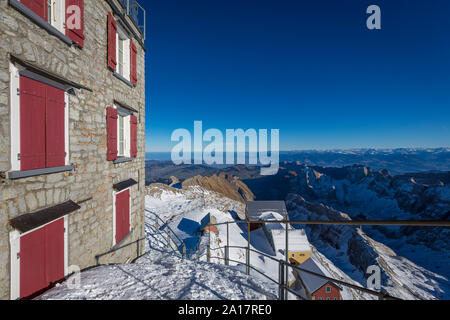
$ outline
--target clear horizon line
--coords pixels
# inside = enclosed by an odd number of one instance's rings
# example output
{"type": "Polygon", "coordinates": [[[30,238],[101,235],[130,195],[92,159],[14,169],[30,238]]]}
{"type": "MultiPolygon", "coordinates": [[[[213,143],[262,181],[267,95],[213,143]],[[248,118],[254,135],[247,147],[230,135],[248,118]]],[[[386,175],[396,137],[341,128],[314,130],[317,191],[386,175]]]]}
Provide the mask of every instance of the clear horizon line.
{"type": "MultiPolygon", "coordinates": [[[[344,151],[367,150],[374,150],[378,151],[389,150],[427,150],[450,149],[450,146],[442,146],[440,147],[380,147],[376,148],[372,147],[364,147],[344,148],[310,149],[295,149],[279,150],[279,152],[295,152],[316,151],[320,151],[324,152],[329,151],[344,151]]],[[[158,150],[159,151],[147,151],[144,153],[170,153],[173,151],[169,150],[162,151],[158,150]]],[[[248,153],[249,151],[244,152],[248,153]]],[[[237,151],[234,152],[237,153],[237,151]]]]}

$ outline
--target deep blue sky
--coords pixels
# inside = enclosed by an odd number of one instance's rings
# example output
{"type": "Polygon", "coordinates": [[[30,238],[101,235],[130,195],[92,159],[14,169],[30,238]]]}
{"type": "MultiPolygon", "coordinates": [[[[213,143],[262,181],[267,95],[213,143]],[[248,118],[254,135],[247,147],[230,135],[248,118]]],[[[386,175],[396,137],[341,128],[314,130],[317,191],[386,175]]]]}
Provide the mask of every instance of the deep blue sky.
{"type": "Polygon", "coordinates": [[[146,152],[170,151],[175,144],[170,142],[171,132],[179,127],[193,130],[194,120],[202,120],[205,128],[280,129],[281,150],[350,148],[419,147],[449,146],[450,134],[450,1],[376,0],[170,0],[141,1],[148,13],[146,81],[146,152]],[[366,8],[372,4],[380,5],[382,15],[382,30],[369,31],[366,27],[366,8]]]}

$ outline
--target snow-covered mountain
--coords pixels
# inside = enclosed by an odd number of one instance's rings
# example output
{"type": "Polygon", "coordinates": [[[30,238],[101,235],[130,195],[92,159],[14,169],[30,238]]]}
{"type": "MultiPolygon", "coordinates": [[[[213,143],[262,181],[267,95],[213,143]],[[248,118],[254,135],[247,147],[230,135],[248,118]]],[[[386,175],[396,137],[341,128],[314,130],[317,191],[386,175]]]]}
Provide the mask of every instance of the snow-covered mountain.
{"type": "MultiPolygon", "coordinates": [[[[348,214],[354,220],[406,219],[417,220],[447,220],[450,216],[450,187],[448,183],[449,173],[418,175],[391,176],[387,170],[381,170],[376,172],[369,168],[357,165],[343,168],[332,168],[312,167],[297,163],[285,163],[283,167],[280,180],[276,182],[283,188],[279,198],[284,199],[289,193],[298,194],[310,202],[321,203],[348,214]]],[[[364,231],[375,240],[384,243],[401,255],[421,266],[436,273],[450,277],[450,241],[449,243],[450,232],[449,228],[433,227],[383,227],[365,227],[364,231]]],[[[261,198],[264,191],[259,189],[257,185],[264,185],[264,182],[256,182],[257,197],[261,198]]]]}
{"type": "MultiPolygon", "coordinates": [[[[391,248],[371,238],[359,228],[352,226],[320,225],[310,226],[293,226],[305,228],[310,242],[324,255],[349,276],[361,283],[365,283],[368,276],[366,272],[369,266],[375,265],[380,267],[382,278],[382,287],[393,296],[405,299],[440,299],[447,298],[448,280],[443,276],[428,270],[395,253],[391,248]]],[[[287,208],[291,220],[332,220],[336,221],[351,220],[348,215],[321,204],[308,202],[299,195],[292,194],[287,197],[287,208]]]]}

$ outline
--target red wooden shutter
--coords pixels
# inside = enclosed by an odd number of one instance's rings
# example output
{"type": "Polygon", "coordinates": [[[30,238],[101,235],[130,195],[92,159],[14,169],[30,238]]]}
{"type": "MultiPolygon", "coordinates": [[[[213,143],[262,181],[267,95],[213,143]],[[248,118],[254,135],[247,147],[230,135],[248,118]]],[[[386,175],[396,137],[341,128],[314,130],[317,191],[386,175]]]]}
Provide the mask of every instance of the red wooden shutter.
{"type": "Polygon", "coordinates": [[[137,83],[137,50],[135,45],[131,39],[130,42],[130,62],[131,66],[130,71],[130,78],[132,83],[136,85],[137,83]]]}
{"type": "Polygon", "coordinates": [[[136,158],[138,149],[137,148],[137,126],[138,122],[137,121],[137,117],[133,115],[131,115],[130,118],[130,129],[131,137],[130,142],[131,140],[130,147],[130,154],[132,158],[136,158]]]}
{"type": "Polygon", "coordinates": [[[46,274],[45,265],[45,229],[42,228],[21,237],[20,242],[20,298],[25,298],[42,289],[48,286],[45,275],[46,274]]]}
{"type": "Polygon", "coordinates": [[[46,87],[43,83],[21,76],[20,77],[20,149],[21,169],[22,171],[45,168],[46,164],[46,128],[45,124],[46,110],[46,87]]]}
{"type": "Polygon", "coordinates": [[[65,95],[64,91],[47,85],[47,96],[46,103],[47,101],[46,116],[46,166],[47,168],[64,166],[66,154],[65,151],[65,95]]]}
{"type": "Polygon", "coordinates": [[[126,190],[116,195],[116,243],[118,243],[126,237],[130,231],[130,190],[126,190]]]}
{"type": "Polygon", "coordinates": [[[117,109],[116,109],[112,107],[108,107],[107,110],[107,160],[109,161],[118,159],[117,158],[118,153],[117,146],[117,124],[118,116],[117,109]]]}
{"type": "Polygon", "coordinates": [[[64,275],[64,218],[63,218],[27,234],[21,237],[20,242],[20,297],[24,298],[28,297],[41,290],[47,288],[51,284],[63,279],[64,275]]]}
{"type": "Polygon", "coordinates": [[[47,0],[21,0],[22,3],[27,7],[38,15],[43,19],[47,21],[47,0]]]}
{"type": "Polygon", "coordinates": [[[45,248],[46,280],[49,285],[57,282],[63,279],[65,271],[64,268],[64,235],[65,231],[64,224],[64,218],[62,218],[46,226],[45,227],[45,248]]]}
{"type": "Polygon", "coordinates": [[[117,23],[113,16],[111,12],[109,12],[108,15],[108,67],[110,67],[114,72],[116,69],[117,64],[116,57],[116,41],[117,27],[117,23]]]}
{"type": "MultiPolygon", "coordinates": [[[[66,0],[66,34],[70,39],[76,43],[81,47],[83,47],[85,38],[84,33],[84,0],[66,0]],[[68,19],[74,14],[78,12],[75,10],[71,10],[71,6],[78,6],[80,9],[80,29],[70,28],[70,24],[68,19]]],[[[73,21],[74,17],[70,20],[73,21]]]]}

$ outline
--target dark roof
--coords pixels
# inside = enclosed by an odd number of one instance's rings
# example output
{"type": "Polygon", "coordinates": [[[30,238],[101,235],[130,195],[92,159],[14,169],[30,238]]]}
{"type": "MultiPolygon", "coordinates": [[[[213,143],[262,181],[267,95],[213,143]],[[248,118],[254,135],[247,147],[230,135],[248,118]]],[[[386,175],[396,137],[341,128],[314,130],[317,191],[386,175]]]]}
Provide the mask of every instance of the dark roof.
{"type": "MultiPolygon", "coordinates": [[[[307,290],[312,294],[329,282],[328,280],[324,279],[303,271],[297,270],[300,277],[307,290]]],[[[302,264],[298,266],[299,268],[325,276],[326,276],[321,270],[315,262],[310,258],[302,264]]]]}
{"type": "Polygon", "coordinates": [[[287,217],[287,211],[286,206],[284,201],[252,201],[247,203],[247,218],[250,220],[258,220],[261,215],[266,212],[274,212],[278,213],[284,217],[287,217]]]}
{"type": "Polygon", "coordinates": [[[81,208],[79,205],[70,200],[66,202],[53,207],[41,210],[34,213],[30,213],[22,215],[11,220],[10,221],[11,226],[21,232],[24,233],[42,226],[48,223],[58,219],[75,211],[81,208]]]}
{"type": "Polygon", "coordinates": [[[117,191],[121,191],[126,189],[132,186],[137,184],[137,183],[134,179],[130,179],[125,181],[124,181],[113,185],[113,188],[117,191]]]}

